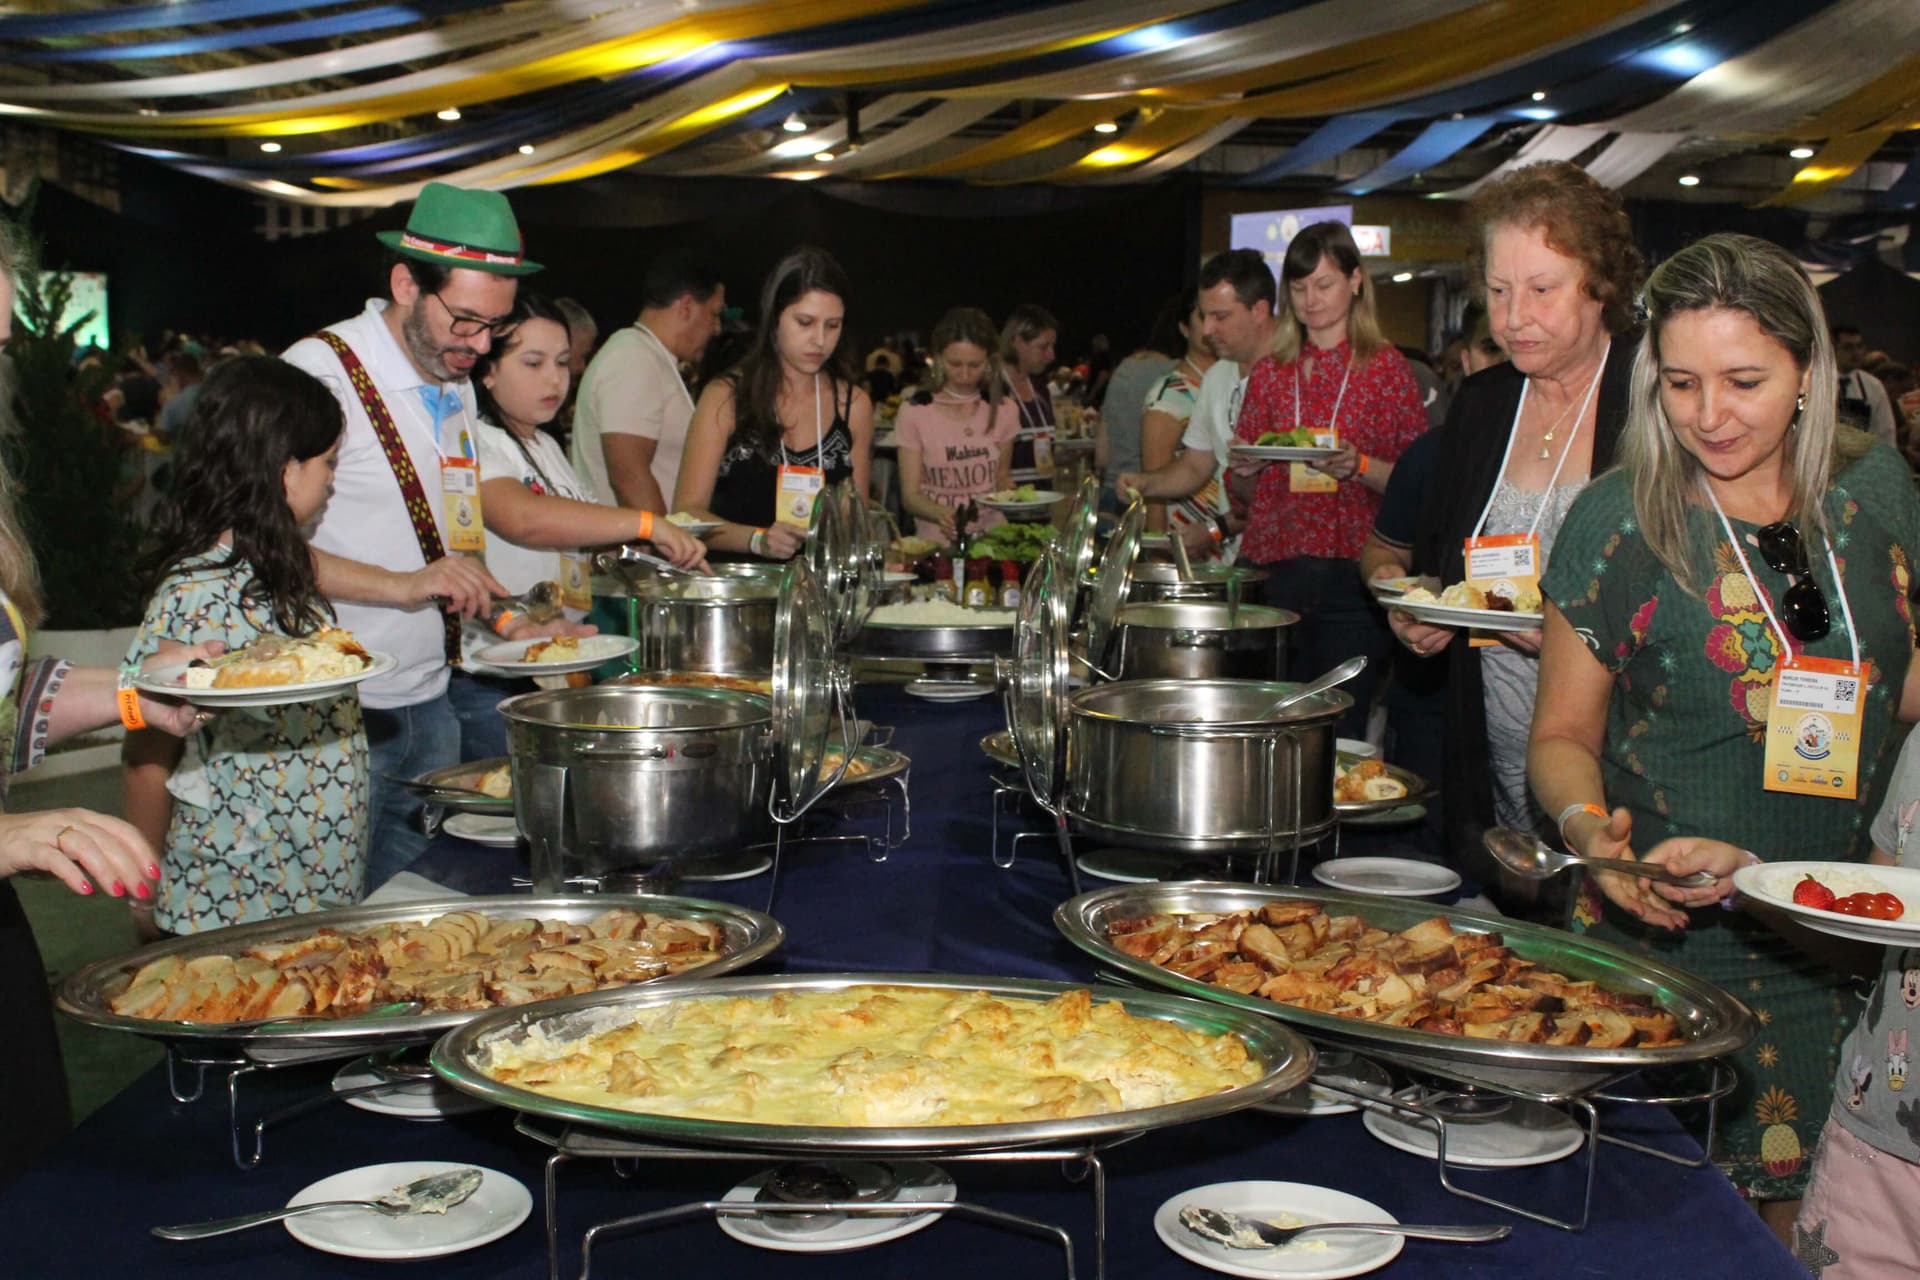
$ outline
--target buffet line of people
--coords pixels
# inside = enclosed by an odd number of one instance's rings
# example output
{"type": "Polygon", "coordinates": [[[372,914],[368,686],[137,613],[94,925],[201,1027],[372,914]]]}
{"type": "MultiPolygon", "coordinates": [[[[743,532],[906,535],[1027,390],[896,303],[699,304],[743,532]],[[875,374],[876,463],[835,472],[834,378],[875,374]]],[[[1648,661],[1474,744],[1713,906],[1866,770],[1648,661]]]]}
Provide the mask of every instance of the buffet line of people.
{"type": "MultiPolygon", "coordinates": [[[[1263,568],[1267,602],[1301,615],[1289,649],[1296,678],[1367,654],[1347,737],[1385,707],[1389,757],[1441,782],[1444,851],[1509,910],[1609,939],[1709,977],[1753,1006],[1763,1031],[1741,1055],[1716,1159],[1782,1232],[1840,1255],[1828,1276],[1888,1274],[1920,1257],[1920,1238],[1897,1211],[1920,1170],[1920,1140],[1901,1101],[1919,987],[1900,952],[1837,956],[1730,906],[1734,871],[1757,860],[1895,861],[1920,803],[1920,760],[1902,754],[1900,726],[1920,716],[1910,592],[1920,501],[1900,455],[1840,420],[1833,346],[1817,293],[1790,254],[1749,236],[1710,235],[1646,273],[1618,198],[1570,164],[1547,162],[1495,179],[1475,196],[1472,276],[1485,290],[1484,330],[1443,424],[1429,430],[1419,379],[1379,327],[1372,281],[1345,226],[1316,223],[1293,238],[1278,276],[1251,250],[1217,254],[1170,313],[1184,349],[1170,369],[1121,393],[1131,450],[1112,457],[1114,490],[1154,501],[1154,519],[1196,552],[1263,568]],[[1475,851],[1492,825],[1514,826],[1582,853],[1712,872],[1712,885],[1687,890],[1603,872],[1562,901],[1531,897],[1475,851]],[[1479,637],[1380,603],[1370,584],[1419,576],[1482,605],[1488,588],[1539,597],[1540,629],[1479,637]],[[1819,780],[1781,762],[1819,715],[1819,780]],[[1315,459],[1270,463],[1244,446],[1312,445],[1315,459]],[[1863,1005],[1855,973],[1879,973],[1863,1005]]],[[[177,452],[175,486],[141,568],[150,606],[120,673],[22,659],[38,610],[31,553],[0,500],[0,555],[17,773],[57,739],[120,719],[128,728],[128,822],[78,810],[0,816],[0,872],[49,871],[74,889],[150,902],[157,931],[191,932],[354,901],[423,851],[414,796],[390,780],[504,752],[497,702],[523,686],[460,668],[475,638],[586,635],[595,629],[587,547],[639,540],[683,568],[721,557],[785,559],[800,550],[815,494],[844,479],[867,496],[876,416],[843,342],[850,286],[828,253],[801,248],[773,269],[745,355],[693,397],[680,376],[722,326],[724,285],[692,257],[668,253],[648,271],[639,322],[613,336],[581,378],[569,451],[541,430],[568,404],[572,336],[562,313],[522,285],[533,272],[505,196],[430,184],[389,248],[383,297],[274,357],[235,358],[209,375],[177,452]],[[131,687],[142,665],[228,662],[271,638],[333,630],[397,664],[336,698],[214,715],[131,687]],[[558,581],[566,613],[536,624],[496,605],[558,581]]],[[[983,495],[1050,476],[1055,415],[1046,387],[1058,322],[1029,306],[998,330],[980,310],[954,308],[933,329],[931,377],[894,419],[904,511],[930,541],[954,541],[958,514],[983,495]]],[[[65,1104],[39,963],[14,894],[0,882],[9,1004],[29,1008],[27,1050],[0,1065],[10,1114],[33,1128],[8,1154],[29,1161],[57,1131],[65,1104]]],[[[8,302],[21,264],[10,248],[0,265],[8,302]]]]}

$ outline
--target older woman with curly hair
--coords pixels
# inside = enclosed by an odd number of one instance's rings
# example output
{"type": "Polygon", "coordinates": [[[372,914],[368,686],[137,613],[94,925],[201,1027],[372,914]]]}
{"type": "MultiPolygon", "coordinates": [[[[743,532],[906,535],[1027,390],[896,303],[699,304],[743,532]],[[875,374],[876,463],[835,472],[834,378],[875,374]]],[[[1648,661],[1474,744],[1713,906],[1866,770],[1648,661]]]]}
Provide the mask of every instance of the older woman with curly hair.
{"type": "MultiPolygon", "coordinates": [[[[1483,188],[1470,207],[1476,231],[1472,270],[1484,288],[1491,334],[1512,357],[1465,380],[1435,440],[1422,512],[1405,565],[1452,585],[1466,578],[1465,545],[1473,538],[1537,538],[1535,572],[1543,572],[1560,522],[1587,480],[1610,465],[1627,408],[1634,344],[1629,332],[1643,267],[1619,198],[1571,163],[1547,162],[1523,168],[1483,188]]],[[[1402,610],[1389,617],[1399,641],[1418,655],[1447,652],[1446,847],[1508,907],[1555,915],[1557,908],[1530,900],[1531,883],[1507,880],[1480,850],[1480,833],[1496,823],[1550,835],[1554,826],[1527,794],[1526,751],[1536,685],[1540,632],[1505,633],[1496,647],[1472,647],[1457,629],[1425,625],[1402,610]]],[[[1406,571],[1375,558],[1372,546],[1363,564],[1374,577],[1406,571]]]]}

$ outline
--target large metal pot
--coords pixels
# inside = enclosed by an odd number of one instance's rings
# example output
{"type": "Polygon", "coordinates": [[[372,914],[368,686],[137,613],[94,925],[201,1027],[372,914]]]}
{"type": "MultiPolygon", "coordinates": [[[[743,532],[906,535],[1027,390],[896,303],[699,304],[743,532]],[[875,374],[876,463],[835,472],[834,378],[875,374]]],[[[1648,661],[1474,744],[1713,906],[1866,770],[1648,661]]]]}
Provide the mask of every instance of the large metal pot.
{"type": "Polygon", "coordinates": [[[680,867],[769,838],[773,827],[767,806],[774,779],[772,715],[768,699],[736,691],[696,688],[605,685],[518,695],[500,704],[507,726],[517,824],[529,844],[535,892],[553,892],[570,879],[668,863],[680,867]]]}
{"type": "Polygon", "coordinates": [[[1274,681],[1284,674],[1288,630],[1300,620],[1297,613],[1263,606],[1231,607],[1220,603],[1195,601],[1128,604],[1120,609],[1116,619],[1117,633],[1114,656],[1117,680],[1170,679],[1232,679],[1274,681]]]}
{"type": "Polygon", "coordinates": [[[1191,575],[1183,575],[1171,559],[1143,560],[1134,566],[1128,592],[1128,602],[1145,603],[1157,601],[1211,600],[1226,602],[1230,583],[1237,579],[1242,600],[1258,599],[1260,586],[1269,576],[1265,570],[1205,562],[1193,565],[1191,575]]]}
{"type": "Polygon", "coordinates": [[[642,659],[639,670],[684,671],[730,674],[765,674],[773,668],[780,565],[741,564],[716,574],[656,580],[647,596],[632,603],[642,659]]]}
{"type": "Polygon", "coordinates": [[[1316,839],[1333,827],[1334,723],[1352,705],[1350,696],[1335,689],[1289,708],[1279,719],[1266,719],[1270,706],[1296,684],[1231,680],[1153,680],[1118,682],[1084,689],[1070,698],[1066,751],[1067,806],[1071,817],[1120,843],[1204,854],[1259,853],[1287,841],[1316,839]]]}

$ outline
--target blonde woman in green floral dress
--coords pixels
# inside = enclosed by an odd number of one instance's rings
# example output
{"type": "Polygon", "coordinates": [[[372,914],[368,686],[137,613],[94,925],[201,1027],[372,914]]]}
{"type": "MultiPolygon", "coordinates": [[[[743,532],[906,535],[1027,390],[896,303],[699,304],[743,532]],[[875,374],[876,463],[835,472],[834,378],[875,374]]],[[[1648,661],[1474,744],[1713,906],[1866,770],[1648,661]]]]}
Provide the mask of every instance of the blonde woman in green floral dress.
{"type": "MultiPolygon", "coordinates": [[[[1748,237],[1717,234],[1681,251],[1654,272],[1646,288],[1650,324],[1639,352],[1619,468],[1594,483],[1571,508],[1543,585],[1548,612],[1528,767],[1534,792],[1576,853],[1667,862],[1694,856],[1696,847],[1726,841],[1761,858],[1861,860],[1898,743],[1893,724],[1920,713],[1920,682],[1908,596],[1920,531],[1920,501],[1899,455],[1835,421],[1832,349],[1817,294],[1796,261],[1775,246],[1748,237]],[[1821,795],[1781,790],[1804,775],[1766,757],[1770,723],[1793,735],[1803,711],[1772,706],[1783,664],[1791,658],[1805,680],[1808,658],[1850,665],[1824,674],[1829,697],[1858,697],[1853,766],[1836,751],[1803,776],[1821,795]]],[[[1574,925],[1715,980],[1755,1009],[1761,1034],[1734,1062],[1740,1085],[1730,1100],[1716,1159],[1784,1237],[1806,1182],[1808,1153],[1828,1111],[1838,1047],[1858,1008],[1846,979],[1755,920],[1716,905],[1731,891],[1725,878],[1709,889],[1663,892],[1636,878],[1597,874],[1577,909],[1574,925]]]]}

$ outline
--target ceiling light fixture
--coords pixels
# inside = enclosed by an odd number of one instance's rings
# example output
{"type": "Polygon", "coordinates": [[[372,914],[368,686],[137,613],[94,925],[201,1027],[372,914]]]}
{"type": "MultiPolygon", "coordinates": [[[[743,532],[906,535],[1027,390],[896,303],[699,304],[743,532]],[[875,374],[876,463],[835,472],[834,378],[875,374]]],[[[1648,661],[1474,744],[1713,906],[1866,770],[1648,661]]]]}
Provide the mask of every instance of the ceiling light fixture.
{"type": "Polygon", "coordinates": [[[522,144],[517,148],[520,155],[532,155],[535,151],[535,147],[531,144],[522,144]]]}
{"type": "Polygon", "coordinates": [[[1802,146],[1791,149],[1788,154],[1792,158],[1798,160],[1811,159],[1815,154],[1815,150],[1811,147],[1802,146]]]}
{"type": "Polygon", "coordinates": [[[436,112],[438,119],[449,122],[457,121],[462,118],[462,112],[456,107],[449,107],[436,112]]]}
{"type": "Polygon", "coordinates": [[[809,126],[798,114],[794,113],[789,115],[783,122],[781,127],[786,133],[803,133],[807,131],[809,126]]]}
{"type": "Polygon", "coordinates": [[[270,154],[279,153],[282,149],[282,144],[274,141],[267,141],[261,143],[259,148],[262,152],[270,154]]]}
{"type": "Polygon", "coordinates": [[[1686,187],[1694,187],[1699,185],[1701,181],[1699,176],[1692,174],[1683,174],[1677,180],[1679,185],[1686,187]]]}
{"type": "Polygon", "coordinates": [[[1402,284],[1410,282],[1414,279],[1414,273],[1410,271],[1403,271],[1395,274],[1390,278],[1392,282],[1398,284],[1402,284]]]}
{"type": "Polygon", "coordinates": [[[834,160],[836,155],[831,151],[821,151],[816,153],[813,157],[815,161],[823,163],[828,163],[834,160]]]}
{"type": "Polygon", "coordinates": [[[1101,121],[1093,126],[1093,131],[1102,134],[1112,134],[1118,131],[1119,126],[1115,121],[1101,121]]]}
{"type": "Polygon", "coordinates": [[[1531,100],[1535,102],[1543,102],[1548,96],[1546,91],[1534,91],[1531,95],[1531,100]]]}

